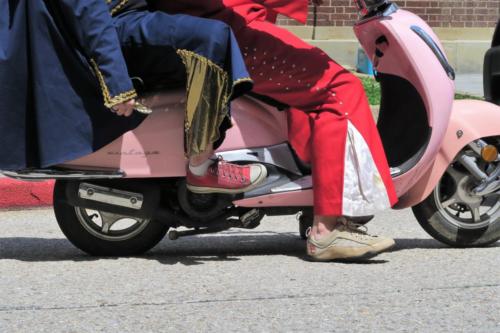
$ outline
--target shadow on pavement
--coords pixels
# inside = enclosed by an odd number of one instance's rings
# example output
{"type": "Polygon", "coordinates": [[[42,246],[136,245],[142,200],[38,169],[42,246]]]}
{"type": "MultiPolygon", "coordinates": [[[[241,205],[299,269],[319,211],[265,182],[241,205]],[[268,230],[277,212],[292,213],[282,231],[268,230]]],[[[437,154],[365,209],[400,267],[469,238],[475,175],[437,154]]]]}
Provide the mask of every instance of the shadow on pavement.
{"type": "MultiPolygon", "coordinates": [[[[396,243],[395,247],[390,251],[392,252],[415,249],[433,249],[464,250],[464,248],[453,248],[436,240],[432,239],[395,239],[396,243]]],[[[500,241],[494,244],[487,247],[476,247],[479,248],[495,248],[500,247],[500,241]]]]}
{"type": "MultiPolygon", "coordinates": [[[[176,241],[164,240],[152,250],[144,255],[136,258],[148,260],[155,260],[163,264],[170,265],[180,264],[187,265],[197,265],[212,261],[237,261],[246,256],[262,256],[279,255],[290,256],[306,260],[305,249],[305,242],[295,233],[254,232],[248,235],[228,232],[221,235],[183,238],[176,241]]],[[[77,249],[67,240],[63,238],[59,239],[16,237],[10,238],[0,238],[0,260],[17,260],[30,262],[59,261],[77,261],[116,260],[119,258],[110,257],[102,258],[89,256],[77,249]]],[[[432,239],[396,239],[396,245],[392,252],[415,249],[452,249],[432,239]]],[[[385,263],[385,260],[371,260],[364,262],[370,264],[385,263]]],[[[493,247],[500,247],[500,243],[496,243],[493,247]]]]}
{"type": "Polygon", "coordinates": [[[396,244],[390,252],[402,251],[400,250],[419,249],[450,249],[450,247],[433,239],[395,239],[396,244]]]}
{"type": "MultiPolygon", "coordinates": [[[[235,232],[227,232],[223,234],[198,237],[188,237],[173,241],[165,239],[152,250],[138,258],[150,260],[156,260],[164,264],[174,264],[181,263],[187,265],[199,264],[198,261],[237,261],[241,256],[264,255],[287,255],[301,258],[305,257],[305,243],[297,234],[289,233],[255,232],[247,235],[235,232]]],[[[32,262],[55,261],[78,261],[117,260],[113,257],[94,257],[87,255],[73,246],[69,241],[63,238],[47,238],[13,237],[11,238],[0,238],[0,260],[8,259],[32,262]]]]}

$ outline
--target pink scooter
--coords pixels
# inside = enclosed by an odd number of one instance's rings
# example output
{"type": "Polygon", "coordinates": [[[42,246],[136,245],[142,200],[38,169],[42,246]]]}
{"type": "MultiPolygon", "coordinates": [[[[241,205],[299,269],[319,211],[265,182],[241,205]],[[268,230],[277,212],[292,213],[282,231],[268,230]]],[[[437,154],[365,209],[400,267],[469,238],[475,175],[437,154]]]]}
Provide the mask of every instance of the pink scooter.
{"type": "MultiPolygon", "coordinates": [[[[5,175],[24,180],[55,179],[54,208],[58,223],[69,240],[82,250],[93,255],[132,255],[147,251],[159,242],[170,228],[169,238],[174,239],[189,235],[217,232],[231,228],[255,228],[265,215],[289,215],[301,212],[300,223],[302,237],[312,218],[313,192],[309,168],[298,160],[288,143],[286,114],[255,98],[245,97],[233,103],[233,126],[218,153],[226,160],[241,163],[259,162],[267,165],[269,176],[261,186],[243,195],[195,194],[188,192],[185,185],[185,160],[182,141],[183,137],[184,91],[176,91],[146,97],[143,102],[154,110],[142,125],[94,154],[51,169],[10,172],[5,175]]],[[[355,26],[355,33],[368,55],[373,61],[382,90],[382,100],[378,124],[400,200],[396,209],[411,207],[423,228],[436,239],[452,246],[483,246],[498,241],[500,235],[500,107],[488,102],[470,100],[454,101],[454,72],[437,37],[425,22],[415,15],[399,8],[389,0],[356,0],[362,18],[355,26]]],[[[499,77],[500,59],[488,58],[491,82],[497,82],[496,92],[500,88],[499,77]]]]}

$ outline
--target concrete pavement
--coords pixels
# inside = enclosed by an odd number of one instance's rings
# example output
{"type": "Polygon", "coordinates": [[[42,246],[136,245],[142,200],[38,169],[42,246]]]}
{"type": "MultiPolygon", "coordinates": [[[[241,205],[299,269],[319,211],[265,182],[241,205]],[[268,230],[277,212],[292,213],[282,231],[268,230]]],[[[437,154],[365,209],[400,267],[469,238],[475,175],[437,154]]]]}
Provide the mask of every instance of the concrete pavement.
{"type": "Polygon", "coordinates": [[[266,218],[258,229],[249,231],[234,231],[173,241],[165,240],[151,252],[142,257],[101,259],[89,257],[72,247],[59,231],[51,211],[47,210],[0,212],[0,332],[234,332],[308,331],[325,332],[500,332],[500,245],[483,249],[450,249],[433,240],[423,232],[409,211],[381,213],[370,226],[370,232],[387,234],[396,238],[397,246],[393,252],[384,254],[365,264],[312,263],[303,260],[304,242],[298,238],[296,221],[293,217],[266,218]]]}
{"type": "Polygon", "coordinates": [[[474,74],[458,74],[455,81],[456,87],[456,91],[462,93],[471,94],[477,96],[484,96],[483,81],[483,75],[478,73],[474,74]]]}

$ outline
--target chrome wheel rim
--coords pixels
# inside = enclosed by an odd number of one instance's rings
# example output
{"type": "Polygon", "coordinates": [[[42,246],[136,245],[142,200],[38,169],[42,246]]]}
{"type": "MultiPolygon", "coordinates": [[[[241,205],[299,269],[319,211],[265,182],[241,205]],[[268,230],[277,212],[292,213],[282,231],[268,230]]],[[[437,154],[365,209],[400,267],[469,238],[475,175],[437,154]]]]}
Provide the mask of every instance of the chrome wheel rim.
{"type": "Polygon", "coordinates": [[[87,209],[79,207],[75,207],[76,215],[79,222],[90,234],[100,239],[108,241],[122,241],[130,239],[136,236],[142,232],[151,221],[148,219],[141,219],[133,217],[87,209]]]}
{"type": "Polygon", "coordinates": [[[459,228],[473,230],[486,228],[490,225],[500,220],[500,194],[494,194],[487,196],[477,196],[473,194],[471,190],[474,186],[471,176],[465,171],[460,170],[453,164],[446,170],[446,175],[442,178],[434,191],[434,199],[440,213],[445,219],[449,223],[459,228]]]}

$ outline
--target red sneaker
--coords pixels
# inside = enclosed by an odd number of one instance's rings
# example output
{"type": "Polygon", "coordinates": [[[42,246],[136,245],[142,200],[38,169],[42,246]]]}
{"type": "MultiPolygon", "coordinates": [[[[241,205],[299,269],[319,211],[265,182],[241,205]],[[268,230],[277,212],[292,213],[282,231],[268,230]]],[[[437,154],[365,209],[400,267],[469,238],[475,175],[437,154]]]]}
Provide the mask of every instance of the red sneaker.
{"type": "Polygon", "coordinates": [[[267,170],[264,165],[258,164],[240,165],[229,163],[220,159],[211,165],[204,176],[200,176],[194,175],[187,167],[187,187],[191,192],[203,194],[204,193],[221,193],[236,194],[245,192],[255,188],[267,177],[267,170]]]}

